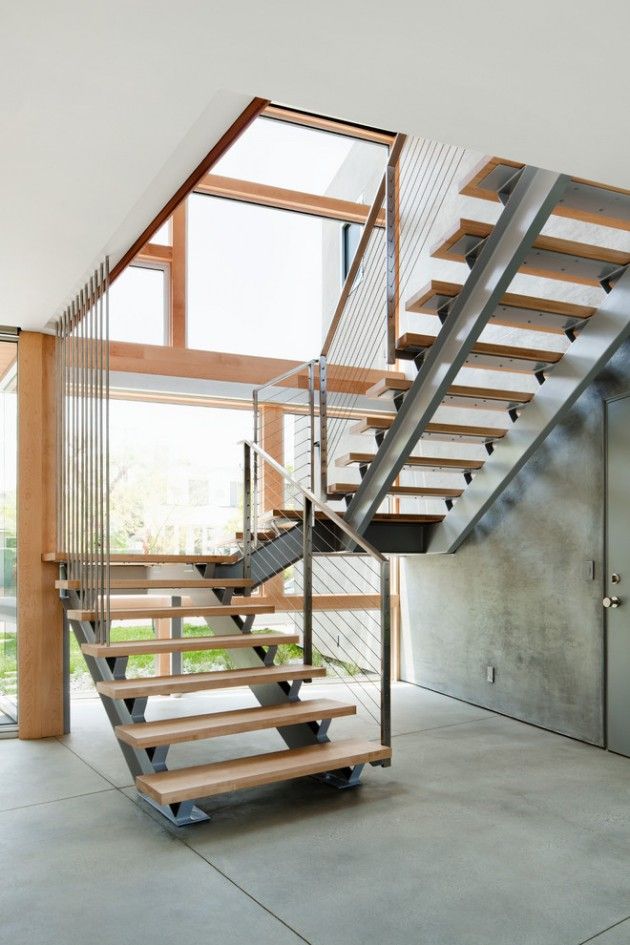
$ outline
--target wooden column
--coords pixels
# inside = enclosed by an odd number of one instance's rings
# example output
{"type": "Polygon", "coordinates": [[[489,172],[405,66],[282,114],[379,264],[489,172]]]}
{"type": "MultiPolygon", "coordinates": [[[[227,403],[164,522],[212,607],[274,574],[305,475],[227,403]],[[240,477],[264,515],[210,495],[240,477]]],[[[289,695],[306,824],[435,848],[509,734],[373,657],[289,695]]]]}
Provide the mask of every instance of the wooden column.
{"type": "Polygon", "coordinates": [[[17,543],[18,584],[17,590],[19,738],[34,739],[64,734],[63,694],[63,613],[54,584],[57,574],[57,565],[42,562],[42,552],[56,550],[56,446],[55,337],[41,333],[21,332],[18,344],[18,520],[17,543]]]}
{"type": "MultiPolygon", "coordinates": [[[[284,412],[281,407],[273,405],[263,405],[260,410],[260,437],[261,447],[274,459],[284,467],[284,412]]],[[[279,473],[263,463],[261,489],[263,513],[275,507],[283,506],[284,479],[279,473]]],[[[275,597],[282,597],[284,593],[284,574],[279,574],[265,583],[263,592],[266,596],[275,597]]]]}
{"type": "Polygon", "coordinates": [[[184,200],[175,210],[172,217],[172,260],[170,270],[170,334],[169,342],[173,347],[186,348],[186,313],[187,305],[186,300],[187,284],[187,204],[184,200]]]}

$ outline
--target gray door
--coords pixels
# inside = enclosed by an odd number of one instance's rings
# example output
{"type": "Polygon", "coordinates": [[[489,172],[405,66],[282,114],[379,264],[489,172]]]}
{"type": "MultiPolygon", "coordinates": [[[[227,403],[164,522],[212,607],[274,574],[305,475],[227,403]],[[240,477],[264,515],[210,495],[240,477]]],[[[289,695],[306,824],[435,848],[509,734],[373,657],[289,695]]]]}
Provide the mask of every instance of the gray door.
{"type": "Polygon", "coordinates": [[[607,514],[607,571],[605,577],[604,605],[606,609],[607,645],[607,743],[610,750],[630,757],[630,395],[607,403],[608,455],[607,514]]]}

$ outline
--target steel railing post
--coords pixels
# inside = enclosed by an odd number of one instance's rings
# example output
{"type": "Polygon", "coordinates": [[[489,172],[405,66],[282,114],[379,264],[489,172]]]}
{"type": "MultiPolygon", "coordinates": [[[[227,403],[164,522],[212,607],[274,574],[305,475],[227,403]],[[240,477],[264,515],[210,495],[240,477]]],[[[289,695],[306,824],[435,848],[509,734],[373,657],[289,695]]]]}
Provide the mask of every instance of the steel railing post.
{"type": "Polygon", "coordinates": [[[390,580],[390,563],[388,559],[384,559],[380,564],[381,598],[381,731],[381,744],[391,747],[391,603],[390,580]]]}
{"type": "Polygon", "coordinates": [[[251,579],[251,554],[252,502],[252,484],[251,480],[252,466],[252,452],[249,444],[245,441],[244,446],[244,479],[243,502],[243,577],[247,579],[251,579]]]}
{"type": "Polygon", "coordinates": [[[313,658],[313,503],[309,497],[303,496],[303,515],[303,661],[305,665],[311,665],[313,658]]]}
{"type": "Polygon", "coordinates": [[[309,487],[314,493],[316,486],[315,457],[315,440],[316,436],[315,427],[315,386],[314,382],[315,372],[315,362],[311,361],[308,365],[308,376],[309,420],[310,431],[309,432],[309,460],[310,466],[309,487]]]}
{"type": "Polygon", "coordinates": [[[327,402],[327,361],[325,356],[321,356],[319,360],[319,453],[320,475],[320,496],[322,500],[327,500],[328,458],[327,402]]]}

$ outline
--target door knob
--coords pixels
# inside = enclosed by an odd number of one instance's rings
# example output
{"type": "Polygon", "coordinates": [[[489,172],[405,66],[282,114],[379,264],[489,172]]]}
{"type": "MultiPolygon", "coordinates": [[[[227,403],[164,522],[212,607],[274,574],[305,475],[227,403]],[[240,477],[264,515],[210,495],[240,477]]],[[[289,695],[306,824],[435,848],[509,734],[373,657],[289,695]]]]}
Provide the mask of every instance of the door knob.
{"type": "Polygon", "coordinates": [[[619,607],[621,602],[619,598],[615,596],[606,596],[602,601],[604,608],[613,609],[619,607]]]}

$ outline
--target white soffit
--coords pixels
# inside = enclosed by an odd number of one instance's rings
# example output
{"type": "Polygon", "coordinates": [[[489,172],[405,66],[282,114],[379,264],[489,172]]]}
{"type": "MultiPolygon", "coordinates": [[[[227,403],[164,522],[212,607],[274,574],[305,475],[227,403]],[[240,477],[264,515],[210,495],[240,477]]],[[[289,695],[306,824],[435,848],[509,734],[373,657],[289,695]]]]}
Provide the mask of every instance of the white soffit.
{"type": "Polygon", "coordinates": [[[608,0],[604,8],[586,0],[477,1],[443,0],[439,3],[361,0],[323,0],[319,3],[190,0],[141,2],[137,0],[61,0],[55,2],[3,3],[0,45],[0,254],[0,323],[41,329],[105,251],[115,258],[130,244],[254,95],[376,126],[416,134],[630,188],[630,135],[627,117],[627,44],[630,3],[608,0]]]}

